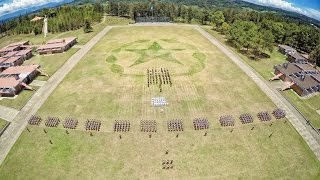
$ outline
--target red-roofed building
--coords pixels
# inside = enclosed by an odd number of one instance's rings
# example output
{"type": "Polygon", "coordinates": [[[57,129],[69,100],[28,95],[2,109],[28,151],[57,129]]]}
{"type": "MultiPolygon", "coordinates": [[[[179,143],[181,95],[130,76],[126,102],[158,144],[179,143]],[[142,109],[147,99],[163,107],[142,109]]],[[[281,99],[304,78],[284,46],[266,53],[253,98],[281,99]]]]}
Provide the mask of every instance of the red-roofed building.
{"type": "Polygon", "coordinates": [[[3,70],[9,67],[14,66],[18,66],[23,64],[23,57],[19,56],[15,56],[7,58],[1,57],[0,60],[0,69],[3,70]]]}
{"type": "Polygon", "coordinates": [[[16,95],[24,88],[33,89],[26,84],[29,83],[40,73],[39,67],[40,69],[40,65],[29,65],[27,66],[20,66],[10,67],[5,70],[1,73],[0,74],[0,96],[5,97],[11,97],[16,95]]]}
{"type": "Polygon", "coordinates": [[[3,57],[7,58],[12,57],[19,56],[23,57],[24,60],[30,59],[32,56],[32,49],[23,49],[25,50],[17,51],[13,51],[8,53],[3,56],[3,57]]]}
{"type": "Polygon", "coordinates": [[[4,56],[6,54],[10,52],[17,51],[19,51],[24,49],[26,49],[22,46],[29,45],[29,41],[23,41],[19,42],[13,43],[5,47],[0,49],[0,56],[4,56]]]}
{"type": "Polygon", "coordinates": [[[23,88],[23,85],[14,77],[8,77],[6,78],[0,78],[0,96],[3,97],[12,97],[19,93],[23,88]]]}
{"type": "Polygon", "coordinates": [[[23,82],[28,83],[32,81],[40,72],[39,67],[40,69],[40,65],[29,65],[25,66],[18,66],[10,67],[5,70],[1,73],[0,72],[0,77],[10,76],[14,76],[23,82]]]}
{"type": "Polygon", "coordinates": [[[37,50],[39,53],[40,54],[48,54],[57,53],[61,53],[68,50],[70,48],[75,44],[77,43],[76,39],[78,39],[75,37],[71,37],[67,38],[59,39],[50,40],[44,45],[40,46],[37,50]]]}
{"type": "Polygon", "coordinates": [[[280,79],[281,79],[286,82],[289,82],[289,86],[283,88],[283,90],[291,88],[299,95],[301,96],[305,96],[313,93],[320,92],[320,73],[318,70],[308,63],[283,63],[285,64],[281,64],[274,67],[275,71],[275,77],[271,78],[271,80],[280,79]]]}

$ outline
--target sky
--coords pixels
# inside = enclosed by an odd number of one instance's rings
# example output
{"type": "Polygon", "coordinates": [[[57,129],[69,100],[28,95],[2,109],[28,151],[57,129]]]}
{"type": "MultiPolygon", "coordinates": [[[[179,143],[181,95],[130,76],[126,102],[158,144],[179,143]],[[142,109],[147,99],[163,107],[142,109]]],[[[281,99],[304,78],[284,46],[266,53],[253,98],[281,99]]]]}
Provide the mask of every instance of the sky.
{"type": "Polygon", "coordinates": [[[320,21],[320,0],[243,0],[245,1],[253,3],[260,5],[274,7],[289,11],[290,11],[305,15],[312,18],[316,19],[320,21]]]}
{"type": "Polygon", "coordinates": [[[0,0],[0,21],[3,20],[25,14],[31,12],[48,7],[51,7],[65,3],[73,1],[74,0],[0,0]]]}
{"type": "MultiPolygon", "coordinates": [[[[320,21],[320,0],[243,0],[245,1],[261,5],[274,7],[279,8],[284,10],[296,12],[307,16],[316,19],[320,21]]],[[[1,16],[12,13],[17,11],[26,10],[33,7],[42,6],[49,3],[56,2],[62,2],[67,0],[0,0],[0,18],[1,20],[1,16]]]]}
{"type": "Polygon", "coordinates": [[[12,13],[16,11],[22,10],[23,9],[27,9],[33,7],[39,6],[52,2],[60,2],[65,0],[0,0],[0,16],[5,14],[12,13]]]}

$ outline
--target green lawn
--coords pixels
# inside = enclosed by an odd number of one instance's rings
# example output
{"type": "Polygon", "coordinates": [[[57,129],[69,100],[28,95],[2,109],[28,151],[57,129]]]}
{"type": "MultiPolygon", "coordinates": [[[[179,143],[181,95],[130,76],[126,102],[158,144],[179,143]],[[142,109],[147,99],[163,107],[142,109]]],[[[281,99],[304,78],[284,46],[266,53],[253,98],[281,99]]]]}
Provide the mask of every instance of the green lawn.
{"type": "Polygon", "coordinates": [[[292,90],[287,90],[289,91],[284,91],[285,96],[300,110],[303,114],[305,116],[312,122],[312,124],[319,128],[320,128],[320,115],[315,111],[320,110],[320,95],[315,96],[307,99],[302,99],[292,90]]]}
{"type": "MultiPolygon", "coordinates": [[[[39,55],[37,54],[35,55],[30,59],[24,62],[24,65],[34,64],[38,64],[41,66],[41,70],[42,70],[50,76],[54,74],[69,58],[79,50],[78,48],[72,48],[67,51],[63,53],[60,53],[48,55],[39,55]]],[[[42,75],[35,78],[38,80],[47,80],[50,78],[42,75]]]]}
{"type": "MultiPolygon", "coordinates": [[[[54,34],[49,34],[45,40],[42,35],[17,35],[0,38],[0,47],[3,47],[11,43],[20,41],[25,40],[29,40],[33,44],[41,44],[45,41],[51,39],[74,36],[78,37],[78,41],[77,45],[83,45],[87,42],[99,32],[107,25],[120,25],[127,24],[130,20],[122,18],[107,16],[104,22],[94,25],[93,26],[93,32],[89,33],[84,33],[82,29],[62,33],[54,34]]],[[[32,53],[35,55],[32,58],[24,62],[24,65],[37,64],[41,65],[41,69],[50,76],[54,74],[73,54],[77,52],[78,48],[70,48],[67,52],[63,53],[48,55],[40,55],[36,53],[32,53]]],[[[23,90],[16,99],[8,99],[0,100],[0,105],[11,107],[17,109],[21,109],[27,102],[31,98],[34,93],[34,91],[23,90]]],[[[35,80],[41,80],[46,81],[50,77],[42,76],[38,76],[35,80]]]]}
{"type": "Polygon", "coordinates": [[[0,100],[0,105],[10,107],[19,110],[23,108],[27,102],[32,96],[38,88],[39,87],[32,87],[36,90],[35,91],[27,90],[23,90],[18,96],[13,99],[9,98],[7,98],[0,100]]]}
{"type": "Polygon", "coordinates": [[[48,134],[43,133],[44,122],[39,127],[29,126],[30,132],[24,131],[1,166],[0,171],[2,179],[107,179],[168,179],[319,179],[320,164],[303,139],[285,119],[265,123],[260,122],[256,117],[257,112],[266,110],[270,112],[276,107],[259,88],[227,57],[191,27],[123,27],[113,29],[82,59],[57,88],[37,113],[44,118],[48,116],[73,117],[79,120],[78,128],[67,134],[60,124],[58,128],[47,128],[48,134]],[[172,87],[164,85],[162,94],[156,86],[147,87],[146,68],[169,68],[173,83],[172,87]],[[139,124],[142,119],[156,120],[158,124],[157,133],[153,133],[152,138],[148,138],[149,133],[141,133],[139,124]],[[179,137],[175,138],[177,133],[167,131],[166,121],[175,118],[180,118],[184,120],[185,131],[179,133],[179,137]],[[121,133],[123,139],[119,140],[119,134],[112,131],[114,120],[131,120],[131,132],[121,133]],[[192,119],[199,117],[207,117],[211,123],[206,137],[203,132],[193,130],[192,119]],[[87,118],[96,118],[102,121],[101,132],[93,132],[93,137],[83,129],[87,118]],[[169,102],[163,113],[157,108],[150,106],[150,99],[155,96],[164,96],[169,102]],[[235,116],[236,124],[234,128],[222,128],[218,120],[220,116],[229,114],[235,116]],[[238,119],[239,114],[248,112],[254,116],[254,124],[242,125],[238,119]],[[173,160],[174,168],[169,170],[162,169],[162,160],[173,160]],[[169,149],[169,154],[164,153],[169,149]]]}
{"type": "Polygon", "coordinates": [[[4,120],[0,118],[0,132],[5,125],[6,125],[7,121],[4,120]]]}
{"type": "MultiPolygon", "coordinates": [[[[320,110],[320,94],[317,95],[307,99],[301,99],[294,91],[288,90],[290,91],[285,91],[284,94],[293,105],[297,107],[301,113],[317,127],[320,127],[320,115],[315,111],[320,110]]],[[[235,49],[229,46],[229,48],[233,50],[236,53],[248,64],[254,69],[264,78],[267,80],[274,76],[272,73],[274,71],[273,66],[276,65],[286,62],[286,57],[277,51],[277,47],[272,53],[269,53],[270,57],[271,58],[258,60],[257,61],[249,59],[248,57],[240,53],[235,49]]],[[[211,30],[211,28],[209,27],[205,27],[205,30],[222,42],[226,44],[226,39],[219,33],[215,31],[211,30]]]]}

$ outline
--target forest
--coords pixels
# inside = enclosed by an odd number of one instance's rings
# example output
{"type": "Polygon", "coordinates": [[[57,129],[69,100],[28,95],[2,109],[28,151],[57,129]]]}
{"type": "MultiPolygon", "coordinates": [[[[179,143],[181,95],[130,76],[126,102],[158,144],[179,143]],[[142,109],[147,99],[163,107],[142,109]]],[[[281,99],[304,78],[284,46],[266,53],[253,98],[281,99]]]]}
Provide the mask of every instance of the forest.
{"type": "MultiPolygon", "coordinates": [[[[204,25],[210,25],[215,30],[225,35],[228,40],[229,44],[237,48],[247,55],[255,59],[266,56],[265,52],[272,52],[276,44],[286,44],[295,48],[304,53],[309,53],[312,59],[317,60],[318,65],[320,65],[320,30],[315,26],[307,22],[298,20],[273,11],[261,11],[249,8],[243,8],[238,2],[231,5],[218,5],[228,2],[232,4],[232,1],[220,0],[222,1],[215,1],[215,4],[210,4],[211,0],[204,3],[206,1],[186,0],[164,1],[155,1],[135,0],[127,1],[112,0],[108,1],[98,1],[101,3],[85,3],[82,1],[77,4],[64,6],[53,9],[44,9],[36,15],[41,16],[48,15],[49,19],[49,32],[55,33],[78,29],[82,27],[87,23],[99,22],[103,13],[113,16],[117,16],[135,19],[137,17],[169,17],[173,22],[186,23],[194,23],[204,25]]],[[[15,20],[10,21],[0,24],[0,30],[2,35],[22,34],[31,33],[37,34],[41,32],[42,22],[31,22],[32,15],[28,16],[20,17],[15,20]]]]}
{"type": "Polygon", "coordinates": [[[242,51],[253,58],[257,58],[265,56],[266,51],[272,52],[276,44],[286,44],[295,48],[304,53],[310,53],[312,58],[318,61],[318,66],[320,63],[319,57],[320,45],[320,32],[319,28],[305,22],[298,21],[292,18],[284,17],[280,14],[267,11],[257,11],[252,9],[235,7],[226,8],[204,7],[165,2],[166,3],[151,1],[153,2],[139,2],[135,1],[130,3],[121,1],[110,1],[108,7],[106,8],[106,12],[111,15],[121,16],[134,18],[138,16],[163,16],[170,17],[172,21],[186,23],[197,23],[203,25],[211,25],[215,30],[220,32],[226,36],[230,44],[242,51]]]}
{"type": "Polygon", "coordinates": [[[41,10],[39,13],[31,14],[32,15],[21,16],[13,20],[8,21],[0,23],[0,34],[3,36],[19,34],[29,34],[33,33],[36,35],[42,33],[43,22],[42,20],[36,21],[31,21],[32,17],[38,16],[42,17],[47,16],[48,18],[48,31],[52,33],[64,32],[66,31],[75,30],[85,26],[85,23],[88,22],[92,23],[101,21],[104,11],[104,6],[98,3],[93,4],[75,5],[67,5],[56,8],[46,9],[41,10]]]}

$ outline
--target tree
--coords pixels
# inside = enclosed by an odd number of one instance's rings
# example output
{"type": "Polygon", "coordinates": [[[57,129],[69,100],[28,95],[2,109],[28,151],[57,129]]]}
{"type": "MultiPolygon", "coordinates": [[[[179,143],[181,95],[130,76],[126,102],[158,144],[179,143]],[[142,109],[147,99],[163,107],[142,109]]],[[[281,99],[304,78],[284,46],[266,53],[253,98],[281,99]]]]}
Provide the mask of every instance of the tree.
{"type": "Polygon", "coordinates": [[[231,25],[228,38],[237,48],[242,49],[240,48],[245,48],[247,52],[251,49],[256,48],[260,37],[258,31],[258,26],[254,23],[250,21],[245,21],[237,20],[231,25]]]}
{"type": "Polygon", "coordinates": [[[298,44],[297,40],[299,32],[299,28],[297,24],[295,23],[287,23],[284,25],[284,29],[285,31],[283,43],[295,48],[297,48],[298,44]]]}
{"type": "Polygon", "coordinates": [[[217,11],[213,13],[211,17],[211,21],[215,24],[217,28],[220,28],[225,20],[225,19],[224,15],[222,11],[217,11]]]}
{"type": "Polygon", "coordinates": [[[93,28],[91,26],[90,20],[89,22],[86,18],[85,23],[85,24],[83,28],[85,33],[87,33],[92,32],[93,28]]]}
{"type": "Polygon", "coordinates": [[[187,22],[190,23],[191,23],[191,22],[193,15],[192,7],[190,6],[188,7],[187,16],[187,22]]]}
{"type": "Polygon", "coordinates": [[[228,34],[229,30],[230,30],[230,26],[227,22],[223,22],[221,28],[220,29],[222,34],[228,34]]]}
{"type": "Polygon", "coordinates": [[[41,34],[41,28],[40,30],[39,26],[34,26],[33,32],[35,36],[36,35],[41,34]]]}
{"type": "Polygon", "coordinates": [[[262,29],[259,33],[259,37],[257,45],[255,48],[256,51],[255,54],[258,54],[262,52],[267,50],[271,52],[273,52],[274,46],[274,40],[275,42],[274,36],[270,30],[266,30],[262,29]]]}
{"type": "Polygon", "coordinates": [[[310,54],[310,59],[315,61],[318,67],[319,66],[320,68],[320,44],[319,44],[315,47],[316,48],[312,50],[310,54]]]}

